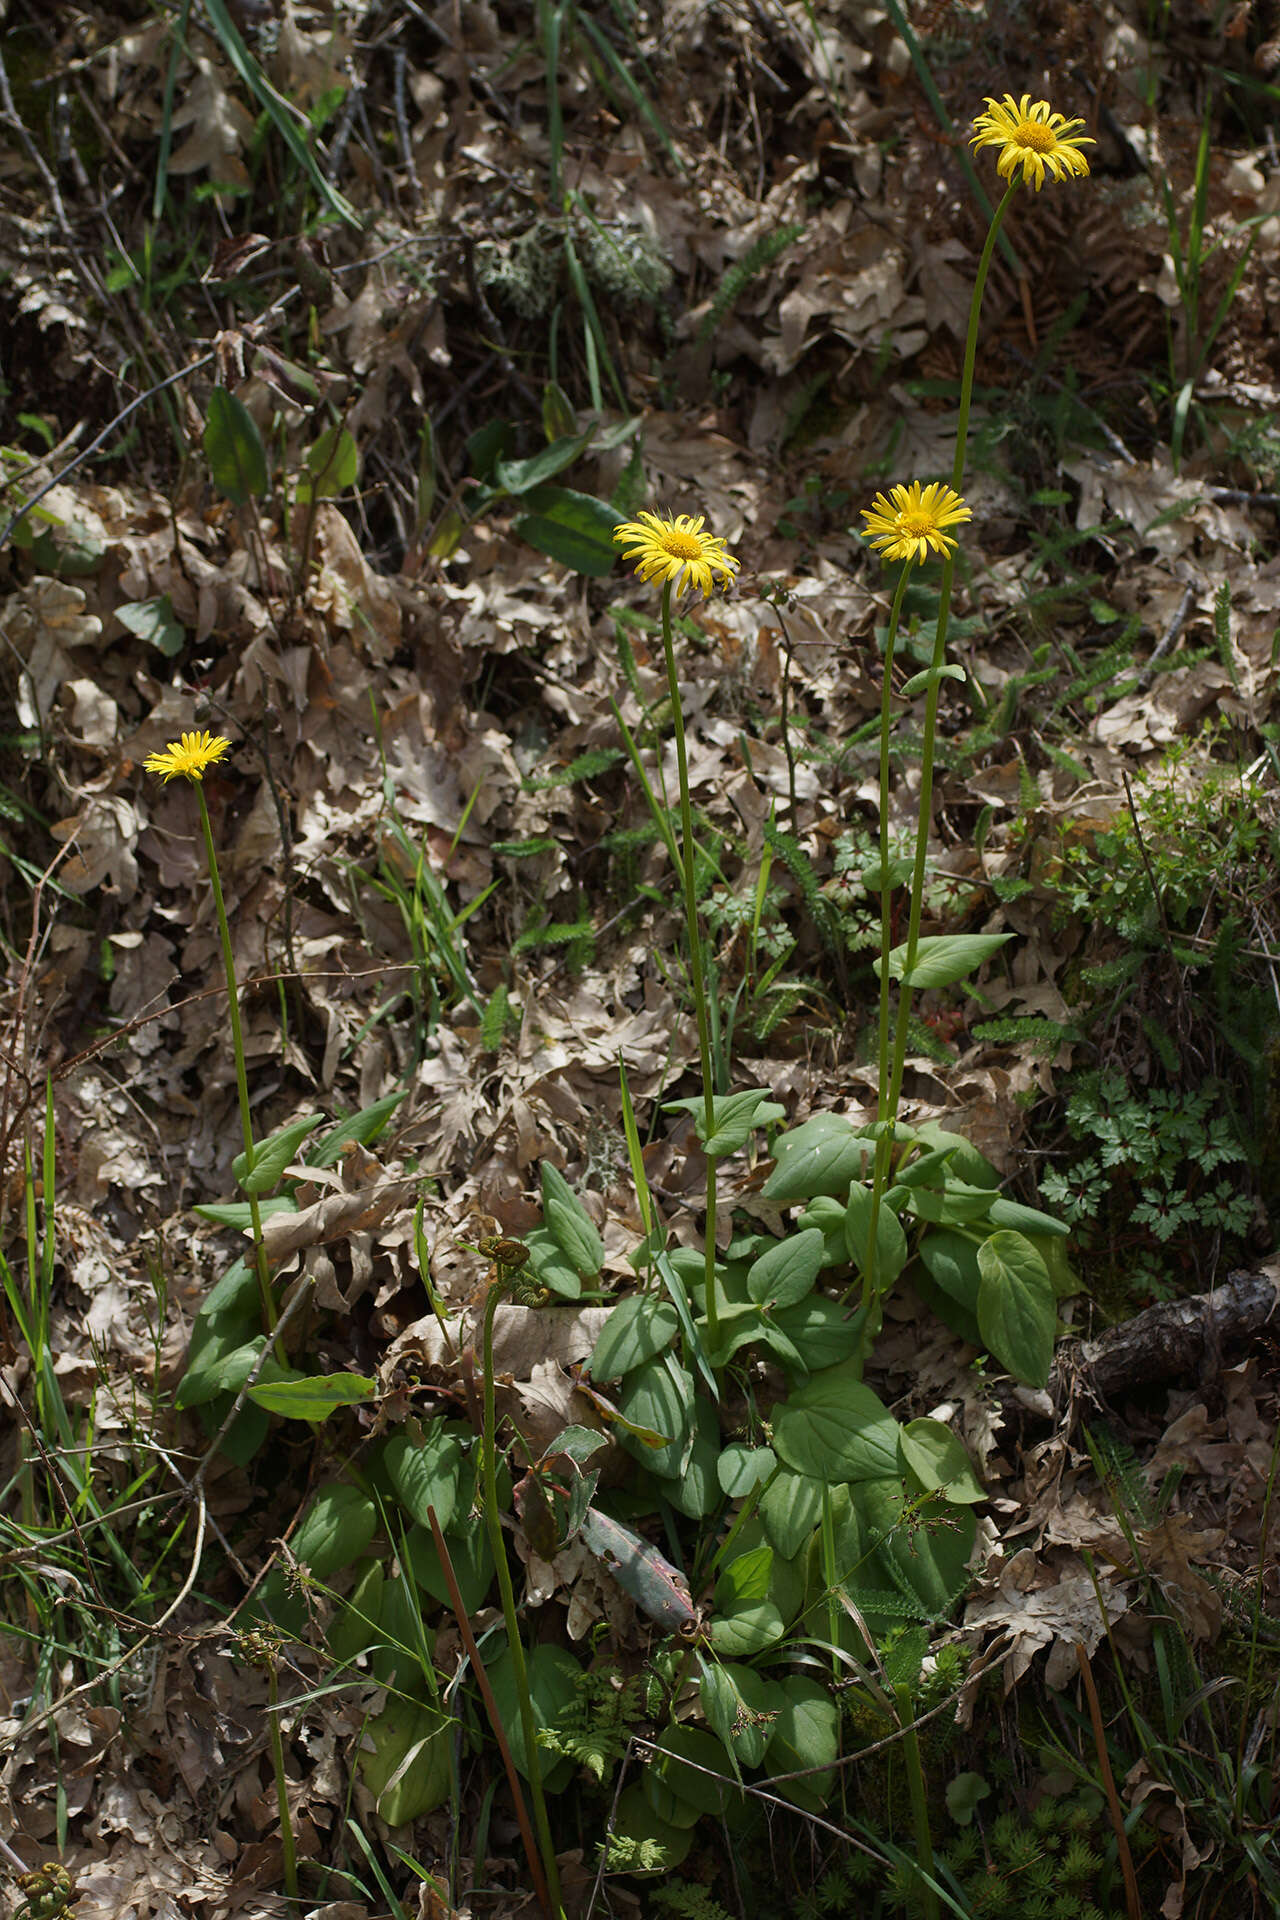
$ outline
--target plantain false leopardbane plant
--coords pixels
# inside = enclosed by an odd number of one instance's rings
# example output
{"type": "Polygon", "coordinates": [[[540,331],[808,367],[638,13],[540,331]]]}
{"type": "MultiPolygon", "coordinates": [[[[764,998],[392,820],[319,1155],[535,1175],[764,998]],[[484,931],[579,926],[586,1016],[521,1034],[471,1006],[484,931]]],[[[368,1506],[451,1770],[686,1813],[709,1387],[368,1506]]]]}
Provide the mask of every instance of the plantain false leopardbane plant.
{"type": "MultiPolygon", "coordinates": [[[[1015,192],[1088,172],[1073,126],[1042,103],[1005,97],[976,120],[975,144],[996,146],[1008,189],[993,220],[974,284],[952,479],[892,486],[866,511],[867,535],[886,562],[902,565],[890,613],[880,745],[880,861],[863,878],[884,900],[891,864],[886,841],[894,699],[925,697],[907,942],[893,948],[883,913],[878,1025],[880,1084],[872,1120],[820,1111],[792,1128],[766,1088],[716,1092],[707,969],[694,880],[697,855],[673,626],[677,598],[732,587],[740,564],[700,516],[643,511],[615,534],[643,581],[660,587],[663,650],[680,792],[666,843],[683,894],[686,959],[698,1030],[700,1087],[681,1102],[707,1162],[701,1245],[673,1246],[652,1195],[624,1074],[621,1107],[644,1239],[631,1256],[637,1287],[611,1303],[581,1383],[605,1431],[570,1426],[538,1457],[504,1443],[493,1394],[493,1320],[510,1277],[496,1252],[482,1345],[485,1403],[481,1432],[453,1411],[432,1411],[365,1438],[354,1467],[315,1490],[289,1542],[330,1609],[319,1629],[338,1678],[358,1666],[389,1692],[365,1730],[359,1769],[381,1817],[395,1827],[462,1795],[457,1728],[484,1726],[469,1676],[434,1672],[432,1616],[440,1606],[483,1620],[496,1592],[502,1611],[476,1633],[515,1769],[532,1785],[547,1911],[559,1913],[554,1842],[601,1845],[600,1870],[655,1875],[677,1869],[704,1814],[734,1826],[749,1820],[753,1785],[817,1815],[839,1791],[845,1699],[874,1686],[874,1649],[895,1627],[939,1624],[966,1589],[984,1490],[959,1438],[942,1419],[899,1420],[863,1378],[889,1294],[905,1275],[948,1325],[1024,1383],[1043,1386],[1052,1360],[1057,1296],[1071,1287],[1062,1222],[1004,1197],[997,1169],[959,1133],[902,1115],[905,1047],[913,995],[971,975],[1009,936],[922,933],[939,689],[959,671],[945,659],[951,583],[960,531],[971,516],[961,494],[979,312],[995,235],[1015,192]],[[525,1616],[523,1645],[504,1520],[508,1515],[544,1561],[571,1547],[630,1595],[648,1638],[642,1728],[598,1725],[601,1668],[525,1616]],[[894,693],[893,651],[908,573],[941,558],[940,607],[930,667],[894,693]],[[786,1225],[781,1236],[718,1214],[717,1168],[766,1128],[772,1165],[760,1193],[786,1225]],[[627,1461],[625,1483],[599,1471],[606,1431],[627,1461]],[[559,1821],[554,1800],[572,1787],[578,1821],[559,1821]]],[[[541,1167],[543,1224],[522,1236],[523,1311],[552,1312],[601,1287],[606,1252],[594,1221],[561,1173],[541,1167]]],[[[262,1355],[243,1283],[207,1351],[199,1393],[236,1390],[247,1354],[262,1355]]],[[[910,1700],[881,1692],[916,1787],[914,1847],[925,1913],[937,1911],[920,1753],[909,1738],[910,1700]]],[[[306,1376],[254,1385],[258,1409],[321,1420],[321,1390],[373,1388],[350,1375],[306,1376]]],[[[306,1601],[275,1568],[257,1599],[291,1636],[308,1630],[306,1601]]],[[[424,1283],[459,1353],[473,1340],[435,1297],[421,1229],[416,1239],[424,1283]]],[[[387,1116],[370,1111],[348,1124],[370,1139],[387,1116]]]]}

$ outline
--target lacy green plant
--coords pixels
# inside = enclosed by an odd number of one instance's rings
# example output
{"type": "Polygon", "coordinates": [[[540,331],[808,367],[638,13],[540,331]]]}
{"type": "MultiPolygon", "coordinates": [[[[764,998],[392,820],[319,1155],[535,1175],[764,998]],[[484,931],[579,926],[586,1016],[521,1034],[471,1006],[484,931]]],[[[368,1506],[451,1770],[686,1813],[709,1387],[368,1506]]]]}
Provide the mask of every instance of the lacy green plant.
{"type": "Polygon", "coordinates": [[[1067,1124],[1071,1137],[1088,1143],[1092,1150],[1042,1178],[1041,1191],[1070,1225],[1083,1251],[1105,1254],[1113,1268],[1123,1263],[1130,1284],[1147,1283],[1160,1298],[1170,1293],[1168,1252],[1173,1243],[1202,1241],[1216,1234],[1237,1242],[1250,1231],[1255,1205],[1235,1170],[1248,1158],[1229,1113],[1222,1108],[1221,1088],[1202,1087],[1193,1093],[1169,1090],[1132,1091],[1120,1074],[1082,1075],[1067,1103],[1067,1124]]]}
{"type": "Polygon", "coordinates": [[[1210,1275],[1224,1251],[1237,1253],[1259,1219],[1249,1152],[1225,1087],[1220,1081],[1189,1094],[1177,1089],[1131,1090],[1118,1074],[1084,1074],[1067,1104],[1069,1132],[1094,1149],[1044,1178],[1041,1189],[1071,1224],[1082,1253],[1107,1276],[1122,1277],[1126,1296],[1145,1290],[1157,1298],[1171,1297],[1180,1275],[1194,1284],[1210,1275]]]}

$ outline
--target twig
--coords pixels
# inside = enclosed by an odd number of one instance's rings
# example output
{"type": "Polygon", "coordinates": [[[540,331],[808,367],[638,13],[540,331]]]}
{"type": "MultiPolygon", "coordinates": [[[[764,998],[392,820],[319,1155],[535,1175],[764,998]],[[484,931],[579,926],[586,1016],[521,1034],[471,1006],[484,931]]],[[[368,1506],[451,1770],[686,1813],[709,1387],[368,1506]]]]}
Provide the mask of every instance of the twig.
{"type": "MultiPolygon", "coordinates": [[[[428,1504],[427,1512],[434,1543],[450,1597],[461,1639],[471,1662],[501,1755],[513,1798],[517,1820],[537,1898],[549,1920],[555,1917],[544,1872],[500,1712],[471,1627],[465,1604],[434,1507],[428,1504]]],[[[525,1756],[531,1769],[539,1764],[536,1750],[525,1756]]]]}
{"type": "Polygon", "coordinates": [[[1099,1771],[1106,1796],[1110,1818],[1116,1840],[1124,1883],[1129,1920],[1143,1920],[1135,1871],[1108,1751],[1100,1705],[1088,1658],[1082,1644],[1076,1641],[1075,1652],[1087,1698],[1089,1713],[1094,1735],[1099,1771]]]}
{"type": "Polygon", "coordinates": [[[400,46],[393,51],[393,100],[395,119],[403,167],[408,177],[414,204],[420,212],[423,205],[423,188],[414,159],[406,103],[407,54],[400,46]]]}
{"type": "Polygon", "coordinates": [[[0,550],[7,544],[14,530],[44,497],[60,484],[113,434],[137,408],[178,382],[201,370],[216,358],[212,349],[187,366],[178,370],[136,396],[44,486],[22,504],[0,532],[0,550]]]}
{"type": "Polygon", "coordinates": [[[1187,583],[1181,600],[1163,636],[1136,677],[1135,686],[1138,691],[1144,690],[1152,675],[1156,664],[1174,645],[1186,624],[1194,605],[1199,583],[1193,580],[1187,583]]]}

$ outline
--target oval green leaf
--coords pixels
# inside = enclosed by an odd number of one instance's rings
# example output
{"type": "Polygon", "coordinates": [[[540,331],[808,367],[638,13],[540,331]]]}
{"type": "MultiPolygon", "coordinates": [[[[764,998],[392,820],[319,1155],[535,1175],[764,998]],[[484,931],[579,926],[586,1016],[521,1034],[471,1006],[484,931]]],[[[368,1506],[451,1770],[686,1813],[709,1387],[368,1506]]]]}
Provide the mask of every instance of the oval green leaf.
{"type": "Polygon", "coordinates": [[[872,1150],[869,1142],[857,1136],[852,1122],[844,1116],[820,1112],[780,1137],[774,1146],[775,1165],[764,1186],[764,1196],[777,1205],[787,1205],[823,1194],[844,1200],[852,1181],[860,1177],[872,1150]]]}
{"type": "MultiPolygon", "coordinates": [[[[970,975],[1014,936],[1010,933],[986,935],[945,935],[924,937],[918,941],[914,963],[908,974],[906,970],[907,948],[904,944],[889,954],[889,975],[916,990],[940,987],[951,984],[970,975]]],[[[877,960],[875,971],[878,977],[882,968],[877,960]]]]}
{"type": "Polygon", "coordinates": [[[898,1425],[877,1395],[858,1378],[857,1362],[848,1362],[816,1374],[776,1409],[773,1421],[773,1447],[780,1458],[797,1472],[827,1483],[879,1478],[896,1471],[898,1463],[898,1425]]]}
{"type": "Polygon", "coordinates": [[[243,403],[221,386],[215,386],[210,395],[202,442],[215,488],[238,506],[244,506],[250,497],[264,497],[268,488],[268,472],[265,451],[255,422],[243,403]]]}
{"type": "Polygon", "coordinates": [[[981,1280],[977,1304],[978,1325],[988,1349],[1014,1377],[1030,1387],[1045,1387],[1052,1363],[1057,1318],[1055,1293],[1044,1259],[1022,1234],[1002,1229],[991,1235],[977,1251],[981,1280]]]}
{"type": "Polygon", "coordinates": [[[822,1231],[815,1227],[794,1234],[772,1246],[753,1263],[748,1272],[746,1284],[751,1298],[759,1304],[782,1308],[796,1304],[811,1292],[823,1264],[827,1244],[822,1231]]]}

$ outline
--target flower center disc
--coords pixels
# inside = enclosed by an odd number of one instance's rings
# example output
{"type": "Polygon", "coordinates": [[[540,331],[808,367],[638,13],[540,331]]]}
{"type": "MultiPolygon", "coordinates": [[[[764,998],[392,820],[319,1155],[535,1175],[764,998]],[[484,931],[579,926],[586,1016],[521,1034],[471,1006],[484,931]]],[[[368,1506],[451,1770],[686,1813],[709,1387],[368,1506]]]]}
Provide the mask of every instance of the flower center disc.
{"type": "Polygon", "coordinates": [[[1018,126],[1016,136],[1018,143],[1024,147],[1038,153],[1050,152],[1056,144],[1056,136],[1050,127],[1042,123],[1023,119],[1018,126]]]}
{"type": "Polygon", "coordinates": [[[902,531],[911,537],[923,537],[934,531],[934,521],[929,514],[917,511],[903,515],[900,523],[902,531]]]}
{"type": "Polygon", "coordinates": [[[667,529],[663,536],[663,545],[670,556],[683,560],[690,561],[700,559],[702,552],[702,547],[697,537],[677,529],[667,529]]]}

